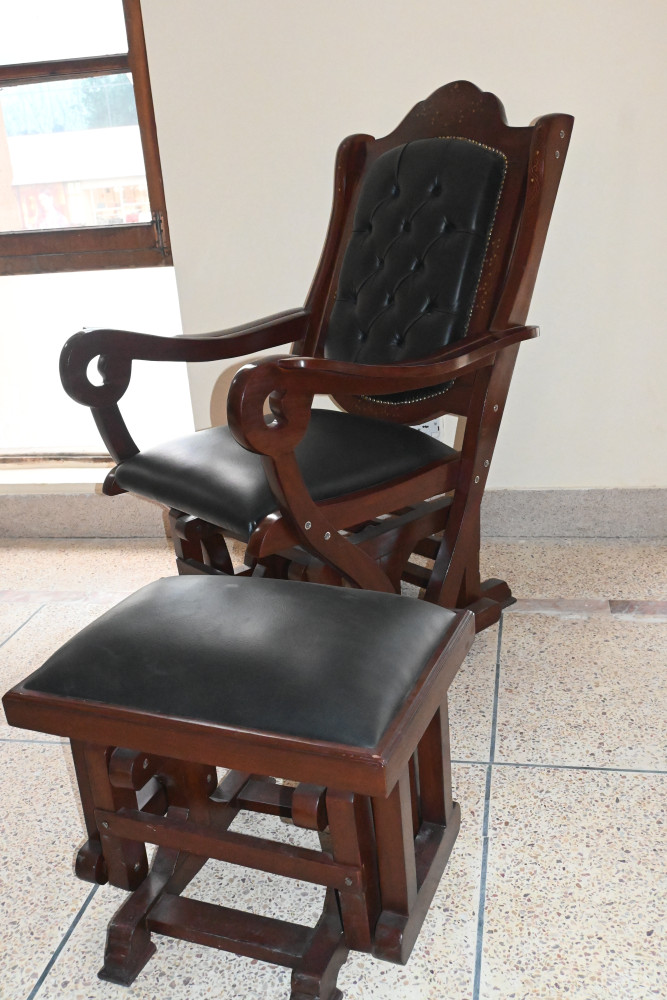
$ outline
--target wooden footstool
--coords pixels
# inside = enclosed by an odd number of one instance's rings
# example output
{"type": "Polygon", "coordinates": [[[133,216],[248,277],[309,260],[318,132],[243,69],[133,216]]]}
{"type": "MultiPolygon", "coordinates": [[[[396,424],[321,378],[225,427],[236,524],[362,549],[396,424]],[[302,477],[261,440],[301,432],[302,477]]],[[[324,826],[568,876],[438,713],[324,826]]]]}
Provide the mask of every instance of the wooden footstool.
{"type": "Polygon", "coordinates": [[[350,948],[395,962],[406,962],[459,831],[459,806],[452,802],[446,690],[474,638],[474,616],[394,595],[284,581],[187,576],[164,579],[145,587],[83,630],[2,699],[10,724],[70,738],[88,836],[76,859],[76,874],[85,880],[116,885],[133,893],[110,922],[102,978],[128,986],[154,952],[153,931],[293,968],[291,1000],[337,1000],[336,976],[350,948]],[[322,916],[314,929],[182,897],[182,892],[210,857],[327,886],[322,916]],[[319,830],[321,850],[307,849],[228,830],[235,816],[244,809],[290,817],[296,825],[319,830]],[[151,866],[147,865],[146,843],[159,845],[151,866]],[[215,766],[232,768],[219,783],[215,766]],[[296,787],[276,783],[275,777],[299,783],[296,787]]]}

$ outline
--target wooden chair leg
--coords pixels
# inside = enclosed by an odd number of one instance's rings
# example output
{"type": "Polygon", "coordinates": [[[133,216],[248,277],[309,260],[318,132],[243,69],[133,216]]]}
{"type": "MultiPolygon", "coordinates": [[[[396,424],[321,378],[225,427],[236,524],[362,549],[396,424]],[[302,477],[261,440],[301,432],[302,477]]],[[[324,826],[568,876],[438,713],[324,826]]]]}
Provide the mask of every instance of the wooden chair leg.
{"type": "Polygon", "coordinates": [[[169,513],[171,532],[179,575],[189,575],[203,573],[221,573],[225,575],[234,575],[232,561],[224,538],[220,530],[205,521],[172,508],[169,513]]]}
{"type": "Polygon", "coordinates": [[[476,375],[471,408],[468,414],[462,450],[461,473],[444,533],[426,591],[426,599],[445,607],[467,608],[475,614],[477,632],[499,619],[503,607],[512,602],[511,592],[503,581],[493,579],[482,584],[479,577],[480,515],[481,503],[510,381],[519,346],[502,352],[492,368],[483,370],[476,375]]]}

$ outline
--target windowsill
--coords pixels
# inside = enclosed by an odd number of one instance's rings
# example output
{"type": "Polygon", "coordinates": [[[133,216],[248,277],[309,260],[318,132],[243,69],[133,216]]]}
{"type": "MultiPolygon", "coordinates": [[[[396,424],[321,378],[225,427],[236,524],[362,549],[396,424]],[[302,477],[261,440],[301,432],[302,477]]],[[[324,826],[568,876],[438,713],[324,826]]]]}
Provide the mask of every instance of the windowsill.
{"type": "Polygon", "coordinates": [[[64,494],[101,493],[101,487],[110,467],[97,467],[67,468],[36,468],[0,469],[0,495],[21,494],[44,494],[49,493],[64,494]]]}

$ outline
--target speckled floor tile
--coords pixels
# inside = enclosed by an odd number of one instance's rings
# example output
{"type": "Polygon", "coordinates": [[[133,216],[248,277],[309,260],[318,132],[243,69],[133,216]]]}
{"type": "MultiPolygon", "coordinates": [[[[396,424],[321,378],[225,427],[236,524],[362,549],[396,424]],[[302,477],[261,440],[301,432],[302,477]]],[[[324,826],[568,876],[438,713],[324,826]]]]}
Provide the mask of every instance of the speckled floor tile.
{"type": "Polygon", "coordinates": [[[449,709],[452,758],[456,760],[483,761],[489,760],[498,638],[498,625],[488,628],[476,636],[473,646],[452,683],[449,694],[449,709]]]}
{"type": "Polygon", "coordinates": [[[667,770],[667,672],[667,626],[659,623],[637,623],[612,617],[568,620],[536,615],[507,616],[503,623],[496,759],[501,761],[667,770]]]}
{"type": "MultiPolygon", "coordinates": [[[[460,764],[455,771],[456,793],[463,803],[462,829],[409,964],[400,968],[353,953],[338,979],[347,1000],[440,1000],[470,1000],[474,958],[485,768],[460,764]]],[[[203,998],[234,1000],[264,1000],[268,996],[288,999],[290,972],[267,964],[156,936],[158,950],[132,986],[131,1000],[199,1000],[203,998]]],[[[126,895],[106,886],[98,891],[36,996],[42,1000],[128,1000],[125,989],[98,980],[96,974],[102,964],[106,923],[126,895]]],[[[315,920],[321,889],[227,865],[208,866],[191,888],[192,895],[246,908],[252,891],[256,892],[253,910],[259,899],[269,912],[296,921],[315,920]]],[[[300,838],[304,832],[287,828],[283,836],[300,838]]],[[[268,822],[260,818],[257,828],[263,831],[268,822]]]]}
{"type": "Polygon", "coordinates": [[[0,603],[0,646],[25,625],[40,606],[40,602],[33,601],[25,602],[4,604],[0,603]]]}
{"type": "Polygon", "coordinates": [[[3,938],[0,947],[0,996],[5,1000],[24,1000],[31,991],[92,887],[74,878],[72,871],[74,852],[84,838],[63,746],[57,745],[0,743],[0,842],[2,846],[2,861],[0,867],[0,924],[3,938]]]}
{"type": "Polygon", "coordinates": [[[483,540],[481,552],[482,577],[497,577],[507,580],[516,598],[574,598],[663,600],[667,598],[667,545],[647,542],[638,545],[627,540],[526,539],[513,541],[483,540]]]}
{"type": "Polygon", "coordinates": [[[493,776],[481,991],[479,1000],[552,1000],[557,996],[575,1000],[644,1000],[667,997],[667,775],[646,775],[521,768],[496,768],[493,776]]]}
{"type": "Polygon", "coordinates": [[[165,539],[0,539],[1,588],[21,590],[103,590],[132,591],[155,579],[176,574],[176,567],[170,543],[165,539]]]}
{"type": "MultiPolygon", "coordinates": [[[[115,604],[122,596],[117,595],[104,604],[78,603],[74,604],[58,603],[43,605],[0,649],[0,693],[4,693],[43,664],[50,655],[72,636],[115,604]]],[[[4,713],[0,710],[0,734],[3,739],[35,739],[37,734],[8,726],[4,713]]],[[[40,739],[58,739],[40,733],[40,739]]]]}

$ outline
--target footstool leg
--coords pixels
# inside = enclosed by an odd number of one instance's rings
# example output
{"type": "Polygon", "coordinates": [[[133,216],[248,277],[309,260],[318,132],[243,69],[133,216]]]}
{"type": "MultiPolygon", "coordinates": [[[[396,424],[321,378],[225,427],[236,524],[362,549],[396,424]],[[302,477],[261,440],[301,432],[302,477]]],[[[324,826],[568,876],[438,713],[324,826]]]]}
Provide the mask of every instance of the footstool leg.
{"type": "Polygon", "coordinates": [[[373,954],[378,958],[402,964],[407,961],[451,852],[460,827],[460,808],[452,801],[451,770],[447,702],[446,697],[433,717],[418,746],[416,783],[408,766],[387,799],[373,798],[373,807],[377,844],[382,910],[375,931],[373,954]],[[412,793],[418,783],[420,827],[414,835],[414,801],[412,793]]]}
{"type": "MultiPolygon", "coordinates": [[[[109,880],[112,885],[127,890],[134,890],[145,879],[148,869],[148,864],[144,844],[123,841],[105,833],[105,828],[96,823],[100,837],[109,880]]],[[[113,787],[110,780],[109,769],[113,749],[86,743],[84,752],[90,792],[95,809],[114,811],[123,807],[136,808],[136,793],[130,789],[113,787]]]]}
{"type": "MultiPolygon", "coordinates": [[[[103,855],[101,841],[94,814],[95,804],[86,760],[85,745],[81,741],[71,740],[71,751],[79,790],[84,822],[88,839],[80,846],[75,861],[75,874],[82,880],[102,885],[108,882],[107,866],[103,855]]],[[[112,748],[108,748],[107,758],[110,753],[112,748]]]]}
{"type": "Polygon", "coordinates": [[[180,856],[180,852],[159,848],[150,873],[141,885],[118,910],[108,925],[104,964],[98,975],[100,979],[120,985],[129,986],[145,966],[156,950],[146,923],[147,914],[160,897],[176,870],[180,856]]]}
{"type": "Polygon", "coordinates": [[[373,954],[381,959],[402,963],[408,959],[402,937],[417,897],[417,880],[412,815],[412,800],[409,769],[405,769],[388,798],[373,798],[373,804],[382,906],[382,912],[376,927],[373,954]]]}
{"type": "Polygon", "coordinates": [[[446,699],[435,714],[418,747],[419,780],[422,821],[447,825],[451,822],[454,805],[452,797],[451,758],[447,703],[446,699]]]}
{"type": "Polygon", "coordinates": [[[309,947],[292,972],[290,1000],[342,1000],[343,994],[336,986],[337,976],[349,953],[349,949],[345,941],[340,913],[335,890],[327,889],[325,897],[325,901],[322,915],[315,928],[309,947]]]}

